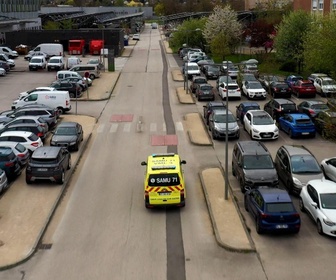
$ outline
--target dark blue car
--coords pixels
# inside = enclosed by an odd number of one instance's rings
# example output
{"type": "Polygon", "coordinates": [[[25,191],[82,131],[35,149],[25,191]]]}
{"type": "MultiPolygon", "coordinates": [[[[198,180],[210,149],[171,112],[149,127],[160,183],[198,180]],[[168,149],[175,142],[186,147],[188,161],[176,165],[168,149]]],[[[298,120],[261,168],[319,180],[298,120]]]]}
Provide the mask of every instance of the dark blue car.
{"type": "Polygon", "coordinates": [[[299,80],[303,80],[303,77],[302,76],[294,75],[290,75],[285,78],[285,82],[287,83],[290,88],[292,88],[292,86],[295,82],[299,80]]]}
{"type": "Polygon", "coordinates": [[[309,116],[303,113],[293,113],[289,114],[286,114],[278,119],[279,129],[285,131],[291,138],[303,136],[311,137],[315,137],[316,133],[316,130],[315,125],[309,116]]]}
{"type": "Polygon", "coordinates": [[[298,233],[300,229],[301,221],[299,213],[297,212],[287,191],[278,188],[260,187],[261,188],[248,190],[245,194],[244,199],[244,204],[246,211],[250,212],[253,218],[256,222],[256,230],[259,235],[265,232],[287,232],[298,233]]]}
{"type": "Polygon", "coordinates": [[[237,106],[236,107],[236,116],[241,122],[242,123],[245,115],[248,110],[260,110],[260,106],[259,105],[257,102],[246,101],[241,103],[237,106]]]}

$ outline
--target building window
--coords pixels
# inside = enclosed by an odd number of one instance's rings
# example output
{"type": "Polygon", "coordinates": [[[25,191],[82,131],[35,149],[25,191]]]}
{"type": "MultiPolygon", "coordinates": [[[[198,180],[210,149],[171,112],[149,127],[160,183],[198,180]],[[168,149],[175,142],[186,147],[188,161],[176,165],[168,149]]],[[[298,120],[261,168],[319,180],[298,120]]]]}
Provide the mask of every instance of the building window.
{"type": "Polygon", "coordinates": [[[332,3],[332,10],[335,11],[336,11],[336,0],[333,0],[332,3]]]}
{"type": "Polygon", "coordinates": [[[317,8],[317,0],[313,0],[312,3],[312,10],[316,10],[317,8]]]}
{"type": "Polygon", "coordinates": [[[319,10],[323,10],[323,8],[324,2],[323,4],[324,1],[323,0],[319,0],[319,4],[318,2],[319,6],[319,10]]]}

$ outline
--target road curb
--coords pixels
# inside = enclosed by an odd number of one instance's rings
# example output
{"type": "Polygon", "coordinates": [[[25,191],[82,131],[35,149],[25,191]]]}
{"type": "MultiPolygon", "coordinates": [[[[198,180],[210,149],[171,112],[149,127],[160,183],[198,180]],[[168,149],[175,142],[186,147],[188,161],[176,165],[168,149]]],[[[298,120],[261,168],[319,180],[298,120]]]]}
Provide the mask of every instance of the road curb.
{"type": "Polygon", "coordinates": [[[195,145],[200,146],[213,146],[213,143],[207,132],[204,124],[199,113],[191,113],[184,116],[184,120],[186,121],[187,127],[187,132],[190,142],[195,145]],[[200,122],[202,123],[201,130],[199,125],[198,124],[200,122]],[[188,120],[191,118],[193,120],[188,120]]]}

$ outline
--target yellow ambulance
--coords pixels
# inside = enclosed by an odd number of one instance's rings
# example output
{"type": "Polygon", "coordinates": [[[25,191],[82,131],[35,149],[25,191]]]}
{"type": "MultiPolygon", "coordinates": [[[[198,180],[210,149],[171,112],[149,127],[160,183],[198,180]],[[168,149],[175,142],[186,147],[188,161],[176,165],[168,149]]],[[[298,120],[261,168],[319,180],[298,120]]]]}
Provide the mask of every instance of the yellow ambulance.
{"type": "Polygon", "coordinates": [[[150,208],[162,206],[173,206],[184,207],[185,205],[186,191],[183,170],[182,169],[182,164],[186,164],[186,160],[181,160],[178,154],[172,153],[162,153],[158,154],[153,154],[148,157],[147,162],[143,161],[141,165],[146,167],[144,183],[144,193],[145,207],[150,208]]]}

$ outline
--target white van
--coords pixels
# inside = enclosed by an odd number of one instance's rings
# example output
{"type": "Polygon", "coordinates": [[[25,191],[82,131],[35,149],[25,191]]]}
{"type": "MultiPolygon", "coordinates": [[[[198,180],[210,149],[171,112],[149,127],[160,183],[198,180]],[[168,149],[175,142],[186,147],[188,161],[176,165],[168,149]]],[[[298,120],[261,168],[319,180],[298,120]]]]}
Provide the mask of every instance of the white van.
{"type": "Polygon", "coordinates": [[[67,70],[60,70],[62,71],[58,71],[56,75],[56,80],[60,80],[65,79],[71,77],[81,78],[82,80],[82,76],[79,73],[67,70]]]}
{"type": "Polygon", "coordinates": [[[76,65],[82,64],[81,63],[82,61],[77,57],[75,56],[71,56],[73,57],[69,57],[67,60],[67,67],[65,68],[69,69],[76,65]]]}
{"type": "Polygon", "coordinates": [[[63,70],[65,66],[64,60],[62,56],[54,56],[50,58],[47,64],[47,69],[48,71],[55,70],[63,70]]]}
{"type": "Polygon", "coordinates": [[[49,57],[54,56],[64,56],[63,44],[53,43],[42,43],[44,44],[40,44],[33,49],[34,50],[29,51],[29,54],[36,52],[41,52],[46,53],[49,57]]]}
{"type": "Polygon", "coordinates": [[[15,51],[9,48],[4,46],[0,46],[0,53],[4,53],[5,54],[10,58],[17,58],[18,56],[18,55],[17,51],[15,51]]]}
{"type": "Polygon", "coordinates": [[[77,65],[68,70],[71,71],[73,71],[78,73],[79,74],[83,77],[85,77],[85,73],[88,72],[88,77],[92,80],[93,80],[100,77],[100,70],[98,65],[92,64],[86,64],[82,65],[77,65]]]}
{"type": "Polygon", "coordinates": [[[67,112],[71,110],[70,98],[69,93],[68,91],[42,91],[38,92],[32,93],[27,96],[20,99],[14,101],[12,105],[12,109],[16,109],[25,105],[32,104],[42,104],[48,106],[52,108],[57,108],[63,112],[67,112]]]}

